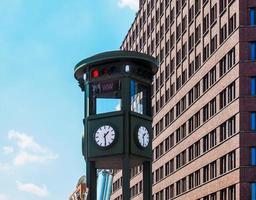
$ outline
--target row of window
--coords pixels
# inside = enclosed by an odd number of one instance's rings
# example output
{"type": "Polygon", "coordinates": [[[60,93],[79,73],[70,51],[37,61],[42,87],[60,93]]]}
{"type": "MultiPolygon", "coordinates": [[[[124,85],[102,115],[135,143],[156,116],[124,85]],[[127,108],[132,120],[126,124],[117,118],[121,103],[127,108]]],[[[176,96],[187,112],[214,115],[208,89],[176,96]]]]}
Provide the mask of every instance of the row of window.
{"type": "Polygon", "coordinates": [[[236,197],[236,185],[231,185],[233,186],[230,186],[221,190],[220,192],[219,190],[219,198],[217,198],[217,192],[211,194],[203,197],[197,200],[218,200],[216,199],[225,200],[234,200],[238,199],[236,197]]]}
{"type": "MultiPolygon", "coordinates": [[[[233,151],[223,156],[219,160],[219,162],[216,160],[198,170],[173,184],[167,187],[163,190],[155,194],[155,199],[157,200],[164,199],[164,192],[165,194],[165,199],[170,199],[182,193],[192,189],[198,186],[215,178],[219,175],[221,175],[235,168],[236,168],[236,151],[233,151]],[[219,167],[217,169],[217,163],[219,163],[219,167]]],[[[225,200],[227,199],[234,200],[236,199],[235,191],[235,187],[231,186],[220,191],[220,199],[225,200]]],[[[137,195],[143,191],[143,185],[141,180],[140,182],[131,187],[131,198],[137,195]]],[[[251,147],[251,165],[256,166],[256,147],[251,147]]],[[[216,199],[216,193],[214,193],[203,197],[197,200],[212,200],[216,199]]],[[[252,198],[256,195],[256,182],[251,184],[252,198]]],[[[169,164],[166,164],[165,167],[167,171],[165,173],[166,176],[169,175],[170,168],[169,164]]],[[[163,166],[159,168],[160,177],[164,178],[163,166]]],[[[122,178],[118,181],[121,187],[122,185],[122,178]]],[[[117,182],[113,183],[113,188],[116,186],[117,182]]],[[[117,198],[122,198],[121,196],[117,198]]]]}
{"type": "MultiPolygon", "coordinates": [[[[142,33],[140,37],[136,46],[136,51],[142,50],[147,41],[146,34],[148,38],[149,38],[153,31],[155,27],[159,22],[164,13],[164,2],[160,2],[160,7],[157,8],[155,12],[155,16],[152,16],[148,23],[146,27],[148,29],[142,33]]],[[[151,54],[155,51],[155,46],[159,45],[161,39],[163,39],[164,33],[168,31],[170,26],[175,20],[175,10],[173,5],[173,7],[168,14],[166,11],[165,23],[160,25],[160,29],[156,33],[156,38],[151,41],[147,48],[147,53],[151,54]]],[[[136,42],[138,36],[140,36],[139,31],[143,30],[143,27],[146,22],[146,10],[148,10],[148,17],[151,12],[150,6],[149,2],[147,9],[140,11],[141,15],[136,26],[134,26],[133,30],[130,30],[130,37],[125,40],[130,42],[122,45],[126,45],[123,49],[131,49],[132,45],[136,42]]],[[[217,2],[211,8],[208,14],[204,16],[203,23],[203,35],[209,28],[209,26],[216,22],[217,16],[217,2]]],[[[187,29],[187,17],[186,15],[182,17],[182,22],[176,26],[176,34],[172,33],[172,36],[170,42],[174,44],[174,35],[176,35],[176,42],[178,42],[181,36],[187,29]]],[[[192,4],[188,10],[188,23],[190,26],[195,17],[201,9],[201,1],[196,1],[194,6],[192,4]]],[[[229,33],[233,32],[236,26],[236,19],[233,15],[229,21],[229,33]]],[[[195,37],[195,43],[197,43],[201,36],[201,24],[196,28],[195,37]]],[[[176,8],[176,14],[180,13],[178,10],[186,4],[186,0],[177,1],[176,8]]],[[[170,47],[174,46],[168,44],[165,51],[167,56],[170,47]]],[[[164,57],[160,52],[160,58],[158,54],[161,62],[164,57]]],[[[170,1],[166,1],[165,6],[168,7],[170,1]]],[[[181,54],[186,55],[186,52],[181,54]]],[[[154,1],[152,5],[154,7],[154,1]]],[[[193,34],[191,37],[195,35],[193,34]]]]}
{"type": "Polygon", "coordinates": [[[115,181],[112,185],[112,193],[113,193],[117,190],[122,187],[123,179],[123,177],[121,177],[115,181]]]}
{"type": "MultiPolygon", "coordinates": [[[[216,82],[216,66],[214,66],[209,72],[208,74],[207,74],[188,92],[176,106],[176,107],[183,104],[181,103],[185,103],[187,94],[188,96],[188,105],[191,105],[201,94],[201,89],[203,93],[211,86],[216,82]],[[202,90],[201,87],[201,83],[202,85],[202,90]]],[[[234,47],[220,60],[219,65],[219,77],[221,77],[230,69],[234,66],[236,62],[235,57],[235,47],[234,47]]],[[[160,99],[156,101],[156,105],[152,106],[152,110],[153,114],[157,113],[160,109],[160,108],[164,106],[164,101],[167,102],[174,94],[175,88],[173,83],[170,88],[171,89],[167,89],[165,93],[165,97],[164,99],[164,94],[162,95],[161,95],[160,99]]],[[[177,77],[176,84],[176,90],[178,90],[187,80],[187,70],[184,70],[184,71],[181,75],[177,77]]],[[[188,69],[188,75],[189,77],[193,75],[198,69],[198,65],[193,63],[195,62],[191,62],[188,69]]],[[[156,78],[155,84],[154,83],[153,87],[155,86],[155,91],[159,91],[158,90],[161,84],[163,84],[163,73],[161,73],[160,77],[160,81],[159,83],[159,78],[156,78]]],[[[200,58],[199,61],[196,57],[196,62],[194,63],[200,62],[200,58]]],[[[176,109],[177,111],[179,113],[179,109],[176,109]]],[[[185,110],[185,105],[183,107],[185,110]]]]}
{"type": "MultiPolygon", "coordinates": [[[[217,96],[209,102],[200,110],[195,114],[186,122],[180,127],[176,130],[176,144],[188,134],[192,132],[202,124],[204,123],[217,112],[216,100],[217,96]]],[[[220,92],[219,97],[219,110],[220,110],[226,106],[232,101],[236,98],[236,92],[235,81],[234,81],[226,88],[220,92]]],[[[174,119],[174,110],[173,108],[155,125],[154,134],[156,138],[164,129],[164,128],[169,126],[170,124],[174,119]]],[[[187,107],[186,98],[182,98],[180,102],[177,103],[175,109],[176,113],[176,117],[178,117],[187,107]]],[[[196,88],[198,88],[199,87],[194,87],[188,94],[188,106],[190,106],[193,101],[197,98],[198,98],[198,94],[200,94],[196,88]]]]}
{"type": "Polygon", "coordinates": [[[155,194],[155,200],[171,199],[187,191],[192,189],[213,179],[227,172],[236,168],[236,151],[232,151],[219,159],[214,161],[200,169],[181,179],[175,183],[166,187],[166,188],[155,194]],[[217,163],[219,163],[220,167],[217,167],[217,163]],[[164,197],[165,194],[165,199],[164,197]]]}
{"type": "MultiPolygon", "coordinates": [[[[224,56],[222,58],[219,63],[219,76],[222,77],[235,63],[236,62],[235,57],[235,48],[233,48],[224,56]]],[[[192,76],[198,68],[199,65],[194,65],[193,61],[189,66],[188,71],[185,69],[181,75],[177,77],[176,82],[176,90],[177,90],[186,82],[188,77],[192,76]]],[[[207,88],[208,90],[208,84],[207,80],[208,76],[210,77],[210,83],[214,83],[216,80],[216,67],[214,67],[211,75],[205,76],[206,82],[203,79],[203,93],[207,88]]],[[[256,42],[251,42],[250,45],[250,58],[252,61],[256,61],[256,42]]],[[[165,102],[166,102],[174,95],[175,89],[174,84],[172,84],[169,90],[169,88],[168,88],[165,93],[165,102]]],[[[163,71],[160,75],[160,79],[157,77],[154,85],[155,87],[155,91],[158,91],[159,87],[164,83],[164,75],[163,71]]],[[[154,108],[156,113],[164,104],[164,99],[163,95],[162,95],[159,103],[159,99],[156,103],[156,106],[152,108],[154,113],[154,108]]],[[[252,83],[252,94],[254,97],[255,93],[255,77],[251,77],[253,78],[252,83]]],[[[167,65],[167,69],[169,69],[165,72],[173,71],[174,67],[173,66],[173,61],[171,61],[171,65],[167,65]]],[[[201,63],[200,62],[200,59],[196,58],[197,62],[201,63]]],[[[164,74],[168,77],[169,79],[168,74],[164,74]]]]}
{"type": "MultiPolygon", "coordinates": [[[[190,162],[201,155],[209,150],[218,144],[224,141],[224,137],[226,139],[230,137],[236,133],[236,116],[234,116],[229,119],[223,123],[217,128],[213,130],[190,146],[175,157],[166,162],[166,163],[154,171],[153,176],[153,182],[157,182],[164,178],[164,177],[168,176],[181,167],[190,162]],[[222,127],[227,127],[225,128],[222,127]],[[217,136],[218,133],[218,138],[217,136]]],[[[170,142],[172,146],[174,144],[173,137],[169,137],[164,141],[165,143],[165,149],[163,143],[163,141],[156,149],[157,156],[162,155],[167,152],[168,152],[170,147],[170,142]]]]}
{"type": "Polygon", "coordinates": [[[139,182],[130,188],[130,197],[132,198],[136,196],[143,191],[143,185],[141,180],[140,182],[139,182]]]}
{"type": "MultiPolygon", "coordinates": [[[[142,166],[140,165],[138,166],[136,166],[130,169],[131,177],[132,178],[138,174],[142,171],[142,166]]],[[[112,192],[114,192],[120,188],[121,186],[122,188],[122,181],[123,177],[121,177],[118,179],[113,183],[112,192]]]]}

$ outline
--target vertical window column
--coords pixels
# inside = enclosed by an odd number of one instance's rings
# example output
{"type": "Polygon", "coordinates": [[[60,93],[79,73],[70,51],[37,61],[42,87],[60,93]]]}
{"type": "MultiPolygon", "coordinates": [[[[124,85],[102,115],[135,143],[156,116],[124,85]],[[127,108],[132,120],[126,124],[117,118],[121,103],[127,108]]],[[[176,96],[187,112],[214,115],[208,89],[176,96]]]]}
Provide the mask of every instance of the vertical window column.
{"type": "Polygon", "coordinates": [[[256,42],[251,42],[250,45],[250,59],[251,61],[255,61],[256,59],[256,42]]]}
{"type": "Polygon", "coordinates": [[[256,96],[256,77],[252,77],[251,80],[251,96],[256,96]]]}
{"type": "Polygon", "coordinates": [[[252,131],[256,131],[256,112],[251,112],[251,129],[252,131]]]}
{"type": "Polygon", "coordinates": [[[251,26],[256,25],[256,9],[254,8],[250,8],[249,10],[250,24],[251,26]]]}
{"type": "Polygon", "coordinates": [[[251,183],[251,200],[256,200],[256,183],[251,183]]]}
{"type": "Polygon", "coordinates": [[[256,164],[256,147],[252,147],[251,150],[251,165],[255,166],[256,164]]]}

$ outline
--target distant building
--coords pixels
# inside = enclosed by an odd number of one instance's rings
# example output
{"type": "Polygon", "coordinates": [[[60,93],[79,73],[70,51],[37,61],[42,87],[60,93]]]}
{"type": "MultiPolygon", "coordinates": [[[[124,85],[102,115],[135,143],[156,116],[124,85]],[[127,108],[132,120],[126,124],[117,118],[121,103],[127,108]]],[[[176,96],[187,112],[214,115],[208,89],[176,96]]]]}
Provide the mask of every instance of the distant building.
{"type": "Polygon", "coordinates": [[[76,190],[73,192],[69,198],[69,200],[85,200],[87,199],[88,189],[86,182],[86,177],[84,176],[82,176],[79,180],[76,186],[76,190]]]}

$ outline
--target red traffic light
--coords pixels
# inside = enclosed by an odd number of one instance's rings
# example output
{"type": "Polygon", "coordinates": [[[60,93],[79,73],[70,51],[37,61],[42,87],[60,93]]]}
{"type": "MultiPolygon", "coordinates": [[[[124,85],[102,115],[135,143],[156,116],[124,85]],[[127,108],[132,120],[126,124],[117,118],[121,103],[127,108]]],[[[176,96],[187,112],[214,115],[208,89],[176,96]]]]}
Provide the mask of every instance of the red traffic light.
{"type": "Polygon", "coordinates": [[[92,78],[96,78],[100,76],[99,70],[98,69],[94,69],[94,71],[93,69],[91,74],[92,78]]]}

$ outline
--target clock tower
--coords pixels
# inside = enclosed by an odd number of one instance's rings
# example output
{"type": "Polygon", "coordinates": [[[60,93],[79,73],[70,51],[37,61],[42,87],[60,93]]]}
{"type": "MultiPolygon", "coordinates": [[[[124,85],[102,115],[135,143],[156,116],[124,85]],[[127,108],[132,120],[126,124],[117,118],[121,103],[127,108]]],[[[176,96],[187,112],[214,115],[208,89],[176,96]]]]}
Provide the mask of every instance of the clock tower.
{"type": "Polygon", "coordinates": [[[127,51],[112,51],[95,55],[79,62],[75,67],[75,77],[78,81],[81,88],[84,93],[84,135],[82,141],[82,149],[83,155],[86,161],[86,172],[89,190],[88,200],[96,200],[96,169],[123,169],[123,199],[126,200],[130,199],[130,168],[139,165],[143,165],[143,199],[148,200],[152,199],[152,125],[151,102],[151,89],[152,79],[158,68],[157,61],[152,57],[142,53],[127,51]]]}

